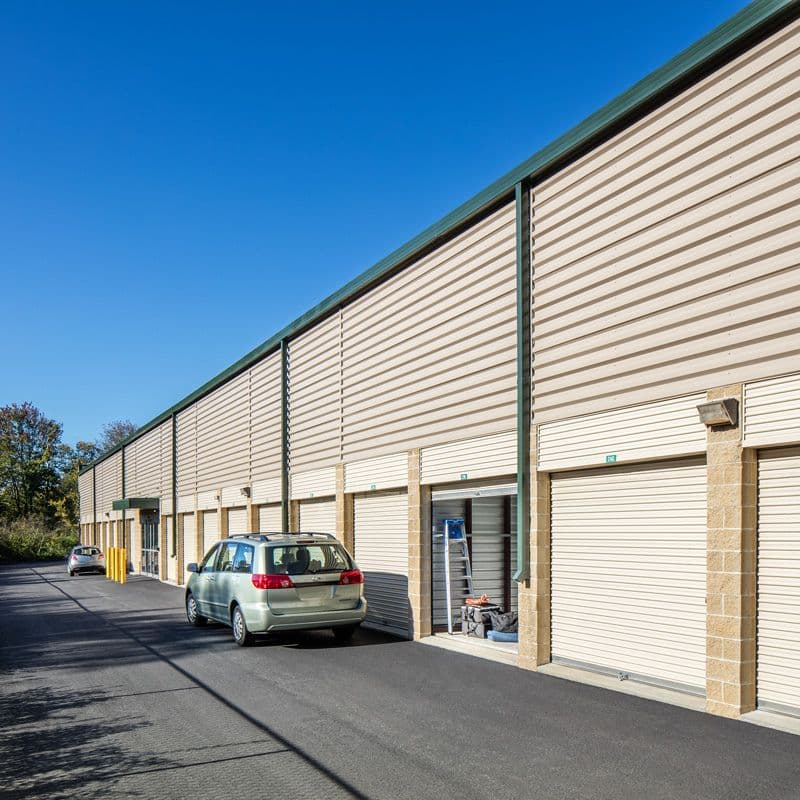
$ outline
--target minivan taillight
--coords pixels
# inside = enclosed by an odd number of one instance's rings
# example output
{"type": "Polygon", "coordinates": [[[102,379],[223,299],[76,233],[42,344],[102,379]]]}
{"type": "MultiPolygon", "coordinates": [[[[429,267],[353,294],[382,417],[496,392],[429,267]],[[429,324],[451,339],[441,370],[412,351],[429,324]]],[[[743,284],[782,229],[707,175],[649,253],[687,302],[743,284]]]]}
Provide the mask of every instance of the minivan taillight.
{"type": "Polygon", "coordinates": [[[338,581],[339,585],[345,585],[364,584],[364,578],[363,573],[359,570],[349,570],[341,573],[338,581]]]}
{"type": "Polygon", "coordinates": [[[258,589],[276,589],[293,588],[294,585],[292,580],[288,575],[274,574],[252,574],[251,580],[254,587],[258,589]]]}
{"type": "Polygon", "coordinates": [[[97,557],[101,559],[105,558],[104,557],[104,554],[101,552],[100,552],[97,557]]]}

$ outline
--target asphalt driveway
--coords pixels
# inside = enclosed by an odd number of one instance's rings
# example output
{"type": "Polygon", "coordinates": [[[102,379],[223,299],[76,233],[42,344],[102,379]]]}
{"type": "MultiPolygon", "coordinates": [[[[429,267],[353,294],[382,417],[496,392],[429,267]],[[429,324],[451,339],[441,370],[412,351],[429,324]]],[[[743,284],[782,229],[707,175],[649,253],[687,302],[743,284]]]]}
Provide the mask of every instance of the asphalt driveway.
{"type": "Polygon", "coordinates": [[[592,798],[680,799],[800,799],[800,737],[570,682],[361,630],[351,644],[338,644],[328,631],[277,637],[245,650],[234,647],[227,628],[193,629],[184,621],[181,590],[138,577],[122,587],[98,577],[68,578],[62,565],[0,567],[0,797],[285,798],[592,798]]]}

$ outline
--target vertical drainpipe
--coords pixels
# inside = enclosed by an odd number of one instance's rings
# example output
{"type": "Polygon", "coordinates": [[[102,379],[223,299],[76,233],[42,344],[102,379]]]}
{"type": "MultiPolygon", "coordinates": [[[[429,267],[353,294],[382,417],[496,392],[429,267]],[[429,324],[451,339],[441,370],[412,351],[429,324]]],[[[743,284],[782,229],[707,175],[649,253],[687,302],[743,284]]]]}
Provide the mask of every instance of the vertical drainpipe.
{"type": "Polygon", "coordinates": [[[282,339],[280,344],[281,364],[281,504],[282,526],[283,532],[289,532],[289,436],[288,413],[288,343],[286,339],[282,339]]]}
{"type": "Polygon", "coordinates": [[[92,466],[92,480],[93,484],[92,488],[93,492],[93,533],[92,542],[93,546],[98,540],[97,533],[97,520],[96,497],[96,470],[95,466],[92,466]]]}
{"type": "Polygon", "coordinates": [[[172,478],[172,507],[173,505],[172,518],[173,524],[172,526],[171,557],[176,557],[177,553],[177,500],[178,496],[177,481],[177,416],[175,412],[171,415],[172,423],[172,468],[171,472],[172,478]]]}
{"type": "Polygon", "coordinates": [[[516,213],[516,257],[517,315],[517,543],[517,570],[513,577],[515,581],[522,582],[528,578],[529,564],[530,466],[529,461],[531,416],[531,361],[530,357],[531,335],[531,290],[530,247],[531,243],[530,194],[528,180],[516,184],[515,191],[516,213]]]}
{"type": "MultiPolygon", "coordinates": [[[[123,444],[121,448],[121,496],[123,500],[126,497],[125,482],[125,448],[123,444]]],[[[125,524],[125,510],[122,510],[122,523],[121,525],[122,533],[120,537],[120,529],[119,522],[118,520],[117,535],[117,541],[122,541],[124,546],[125,524]]]]}

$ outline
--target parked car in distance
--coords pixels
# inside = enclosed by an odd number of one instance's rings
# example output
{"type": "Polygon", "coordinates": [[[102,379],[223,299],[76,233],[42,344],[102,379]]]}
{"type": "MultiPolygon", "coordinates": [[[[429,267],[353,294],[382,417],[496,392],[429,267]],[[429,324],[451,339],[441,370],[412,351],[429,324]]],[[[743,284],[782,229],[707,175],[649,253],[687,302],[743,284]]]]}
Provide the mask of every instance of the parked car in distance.
{"type": "Polygon", "coordinates": [[[72,549],[67,557],[67,572],[70,577],[85,572],[94,572],[105,574],[106,569],[104,555],[98,547],[83,545],[72,547],[72,549]]]}
{"type": "Polygon", "coordinates": [[[191,563],[186,566],[190,574],[185,593],[186,618],[192,625],[201,626],[211,619],[231,626],[235,643],[241,647],[252,643],[254,634],[307,629],[330,628],[338,640],[348,640],[366,616],[367,604],[364,595],[364,577],[347,550],[331,534],[321,533],[285,534],[284,533],[234,535],[217,543],[208,551],[201,564],[191,563]]]}

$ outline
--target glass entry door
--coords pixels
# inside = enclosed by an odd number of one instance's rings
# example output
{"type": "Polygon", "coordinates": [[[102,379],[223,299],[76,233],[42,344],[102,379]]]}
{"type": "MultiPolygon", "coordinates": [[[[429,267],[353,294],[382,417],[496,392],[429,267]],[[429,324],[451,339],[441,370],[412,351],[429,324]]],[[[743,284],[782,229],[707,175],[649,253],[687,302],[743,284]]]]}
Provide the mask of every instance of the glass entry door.
{"type": "Polygon", "coordinates": [[[142,544],[141,573],[147,575],[158,578],[159,574],[159,533],[158,516],[157,512],[142,512],[140,517],[141,521],[142,535],[142,544]]]}

